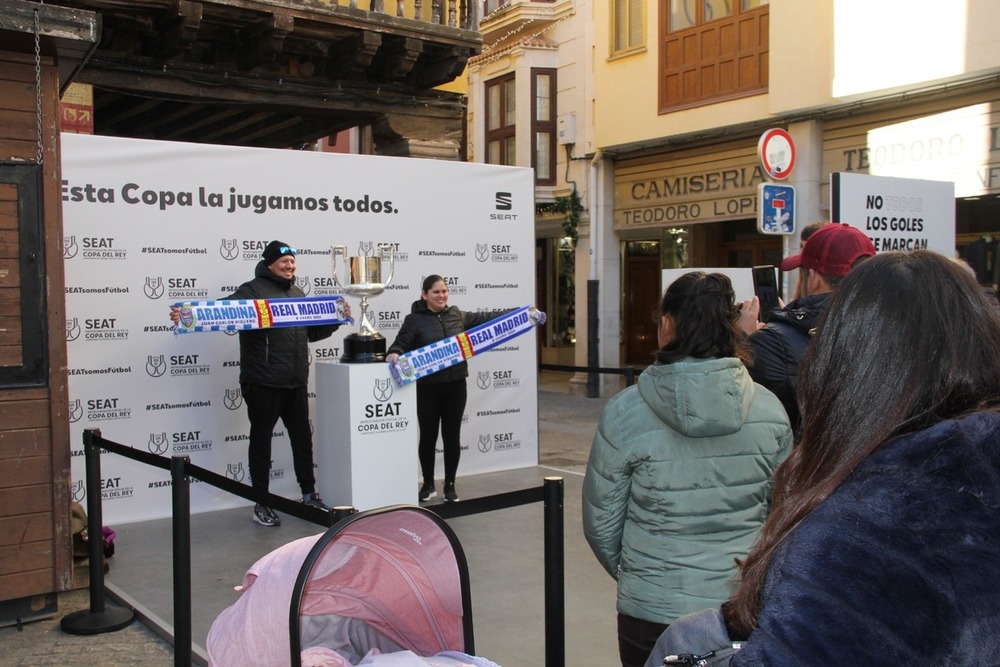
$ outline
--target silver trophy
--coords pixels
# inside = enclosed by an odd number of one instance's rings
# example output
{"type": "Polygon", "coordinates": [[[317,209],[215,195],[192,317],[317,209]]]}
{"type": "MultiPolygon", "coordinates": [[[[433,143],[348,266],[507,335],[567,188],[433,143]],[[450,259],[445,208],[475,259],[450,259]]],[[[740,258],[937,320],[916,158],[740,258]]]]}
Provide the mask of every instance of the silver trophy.
{"type": "Polygon", "coordinates": [[[361,298],[360,331],[346,336],[344,340],[345,352],[340,361],[350,363],[363,363],[385,361],[386,340],[376,329],[369,311],[368,298],[381,294],[392,279],[394,268],[394,246],[390,244],[378,244],[376,253],[372,242],[360,243],[358,256],[348,257],[346,245],[332,245],[333,280],[346,294],[361,298]],[[343,258],[344,265],[348,267],[349,273],[346,283],[341,281],[339,273],[338,256],[343,258]],[[382,280],[383,267],[386,260],[388,261],[388,275],[382,280]]]}

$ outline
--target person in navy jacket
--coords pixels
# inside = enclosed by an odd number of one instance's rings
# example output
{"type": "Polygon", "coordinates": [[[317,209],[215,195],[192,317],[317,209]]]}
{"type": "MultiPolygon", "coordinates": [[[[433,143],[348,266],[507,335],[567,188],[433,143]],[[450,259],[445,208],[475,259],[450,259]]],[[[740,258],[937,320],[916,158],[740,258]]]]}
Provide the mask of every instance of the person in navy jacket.
{"type": "Polygon", "coordinates": [[[800,373],[798,392],[803,419],[800,443],[775,473],[773,505],[759,539],[740,566],[740,587],[721,608],[730,639],[747,640],[731,660],[731,665],[995,665],[1000,663],[1000,368],[1000,315],[970,275],[948,258],[930,251],[879,254],[854,268],[835,291],[800,373]]]}

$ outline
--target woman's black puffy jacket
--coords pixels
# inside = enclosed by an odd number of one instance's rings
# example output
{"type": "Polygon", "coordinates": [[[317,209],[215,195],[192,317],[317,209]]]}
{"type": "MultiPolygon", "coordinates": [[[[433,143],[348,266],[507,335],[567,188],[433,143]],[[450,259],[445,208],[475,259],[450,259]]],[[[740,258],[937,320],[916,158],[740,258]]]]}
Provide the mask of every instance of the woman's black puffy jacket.
{"type": "MultiPolygon", "coordinates": [[[[490,311],[479,313],[467,313],[452,305],[437,314],[428,308],[425,300],[419,299],[411,305],[411,313],[407,315],[392,345],[388,348],[387,353],[402,354],[460,333],[485,323],[499,316],[500,312],[490,311]]],[[[418,383],[435,384],[459,380],[468,377],[468,366],[465,361],[419,379],[418,383]]]]}

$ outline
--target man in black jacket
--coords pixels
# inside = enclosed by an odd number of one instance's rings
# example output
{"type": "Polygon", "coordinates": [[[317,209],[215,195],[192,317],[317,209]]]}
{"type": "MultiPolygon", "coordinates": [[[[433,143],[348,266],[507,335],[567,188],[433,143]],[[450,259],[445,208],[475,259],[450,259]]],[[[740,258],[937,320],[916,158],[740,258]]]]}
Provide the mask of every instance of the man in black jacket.
{"type": "MultiPolygon", "coordinates": [[[[257,496],[252,519],[260,525],[271,527],[280,525],[281,520],[266,502],[269,487],[272,432],[280,417],[287,431],[292,451],[294,472],[302,493],[302,502],[320,509],[329,510],[317,493],[313,460],[313,447],[308,404],[309,343],[329,337],[340,325],[266,328],[240,331],[240,386],[250,422],[248,457],[251,482],[257,496]]],[[[265,248],[255,270],[255,277],[239,286],[236,291],[224,299],[271,299],[305,297],[304,292],[295,284],[296,248],[274,239],[265,248]]],[[[171,320],[177,321],[177,309],[172,309],[171,320]]],[[[350,317],[350,307],[345,303],[345,313],[350,317]]]]}
{"type": "Polygon", "coordinates": [[[812,332],[828,301],[830,295],[840,281],[859,261],[875,255],[876,251],[870,239],[861,230],[845,224],[831,223],[822,226],[810,236],[800,253],[785,258],[781,263],[782,272],[800,268],[800,296],[781,309],[764,314],[765,324],[751,333],[749,338],[755,359],[749,370],[753,380],[771,390],[783,404],[788,414],[794,433],[798,432],[800,417],[795,391],[799,364],[809,346],[812,332]]]}
{"type": "MultiPolygon", "coordinates": [[[[265,498],[269,488],[272,433],[279,417],[287,430],[292,450],[294,471],[305,503],[325,510],[329,509],[316,493],[313,463],[313,446],[309,417],[307,384],[309,370],[308,343],[329,337],[340,325],[329,326],[289,327],[240,331],[240,383],[250,422],[249,447],[249,471],[253,488],[258,492],[259,500],[254,509],[253,520],[264,526],[280,526],[280,519],[269,506],[259,501],[265,498]]],[[[295,283],[296,249],[283,242],[274,240],[265,247],[261,260],[256,266],[254,279],[242,284],[228,299],[267,299],[305,297],[304,293],[295,283]]]]}

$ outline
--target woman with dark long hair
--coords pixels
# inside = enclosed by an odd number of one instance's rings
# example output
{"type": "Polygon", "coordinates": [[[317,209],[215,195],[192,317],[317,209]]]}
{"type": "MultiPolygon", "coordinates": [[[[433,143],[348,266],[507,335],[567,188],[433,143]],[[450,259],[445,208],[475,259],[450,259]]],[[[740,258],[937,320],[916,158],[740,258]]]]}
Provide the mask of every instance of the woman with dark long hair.
{"type": "Polygon", "coordinates": [[[741,566],[739,589],[721,609],[731,638],[749,640],[733,658],[732,665],[866,665],[994,665],[1000,663],[1000,316],[972,278],[952,261],[931,251],[881,254],[857,266],[836,290],[800,374],[798,393],[803,419],[800,443],[775,474],[773,507],[760,537],[741,566]]]}
{"type": "Polygon", "coordinates": [[[772,472],[791,448],[791,432],[785,409],[772,393],[753,382],[743,363],[748,349],[745,335],[736,327],[737,309],[730,279],[724,275],[690,272],[677,279],[665,291],[660,310],[656,362],[641,373],[637,384],[624,390],[606,404],[593,443],[583,487],[583,522],[585,535],[597,559],[617,582],[618,638],[623,667],[642,666],[659,635],[672,620],[712,603],[721,604],[730,594],[736,558],[746,555],[767,515],[772,472]]]}

